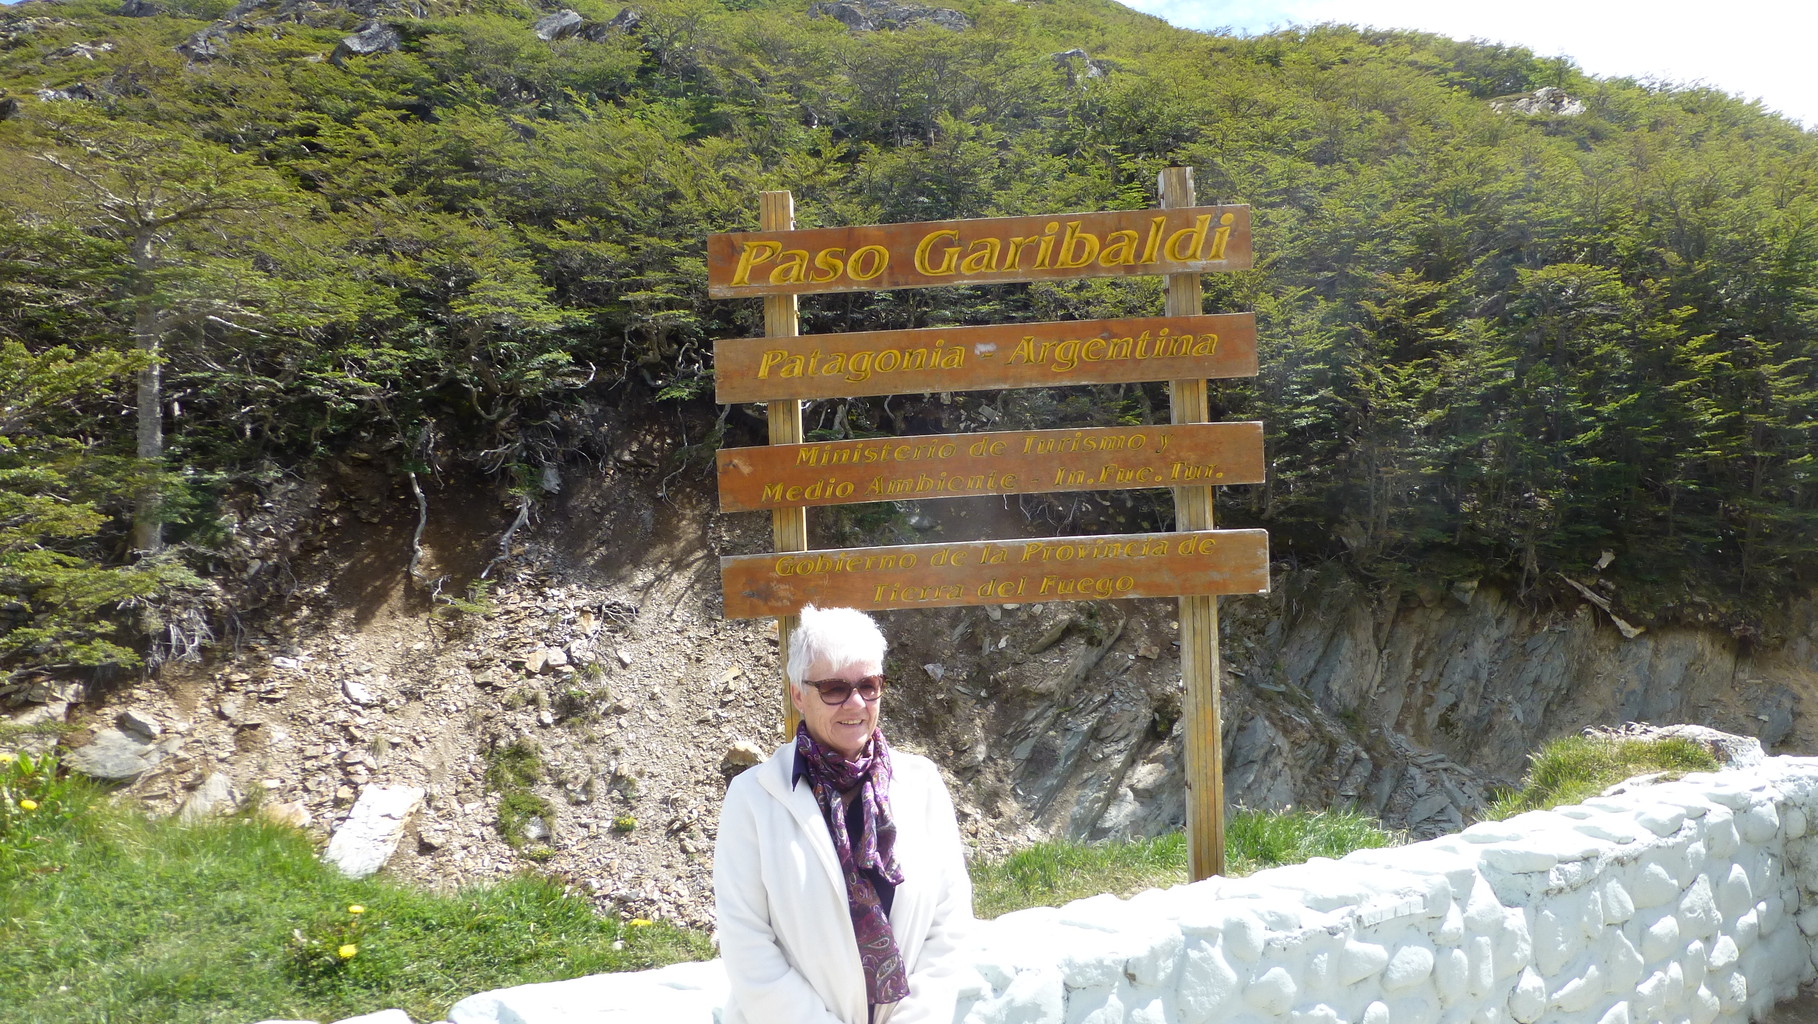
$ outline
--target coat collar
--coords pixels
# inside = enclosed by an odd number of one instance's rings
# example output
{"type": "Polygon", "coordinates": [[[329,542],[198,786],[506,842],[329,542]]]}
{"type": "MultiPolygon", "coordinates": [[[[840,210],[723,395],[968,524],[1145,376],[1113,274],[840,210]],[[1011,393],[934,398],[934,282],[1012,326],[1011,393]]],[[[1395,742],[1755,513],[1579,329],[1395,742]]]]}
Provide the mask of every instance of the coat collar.
{"type": "Polygon", "coordinates": [[[758,782],[763,789],[790,811],[808,846],[814,849],[825,871],[825,875],[842,905],[847,901],[844,877],[826,820],[810,786],[794,784],[795,743],[789,742],[780,747],[767,761],[752,770],[758,772],[758,782]]]}

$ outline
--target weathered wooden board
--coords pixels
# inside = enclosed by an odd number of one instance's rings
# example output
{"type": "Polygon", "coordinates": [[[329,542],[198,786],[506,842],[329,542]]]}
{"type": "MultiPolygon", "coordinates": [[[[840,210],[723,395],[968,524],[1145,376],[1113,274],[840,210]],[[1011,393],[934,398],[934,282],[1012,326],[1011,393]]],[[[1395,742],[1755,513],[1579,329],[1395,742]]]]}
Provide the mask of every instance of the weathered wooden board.
{"type": "Polygon", "coordinates": [[[792,614],[806,604],[882,609],[1172,596],[1186,594],[1258,594],[1269,588],[1267,533],[1263,529],[1048,538],[770,553],[721,557],[725,617],[742,618],[792,614]]]}
{"type": "Polygon", "coordinates": [[[980,495],[1261,483],[1265,477],[1263,434],[1261,422],[1224,422],[1181,425],[1015,431],[863,439],[722,449],[718,454],[720,510],[724,511],[980,495]]]}
{"type": "Polygon", "coordinates": [[[1002,325],[721,340],[715,343],[716,401],[724,403],[1167,380],[1244,377],[1257,374],[1255,314],[1239,313],[1002,325]]]}
{"type": "Polygon", "coordinates": [[[1204,273],[1245,269],[1251,267],[1251,226],[1248,206],[1214,206],[855,226],[801,230],[712,234],[708,239],[709,295],[719,299],[786,293],[821,293],[1141,274],[1204,273]]]}

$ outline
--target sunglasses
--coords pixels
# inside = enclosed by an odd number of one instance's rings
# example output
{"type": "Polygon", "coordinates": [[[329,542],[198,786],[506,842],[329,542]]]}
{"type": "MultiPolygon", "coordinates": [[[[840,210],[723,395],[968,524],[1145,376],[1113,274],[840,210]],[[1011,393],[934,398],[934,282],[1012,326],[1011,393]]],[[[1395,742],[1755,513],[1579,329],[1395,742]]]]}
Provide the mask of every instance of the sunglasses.
{"type": "Polygon", "coordinates": [[[873,702],[879,699],[885,687],[885,678],[881,675],[872,675],[853,682],[838,679],[817,681],[806,681],[805,685],[817,689],[824,704],[835,706],[845,704],[855,690],[866,702],[873,702]]]}

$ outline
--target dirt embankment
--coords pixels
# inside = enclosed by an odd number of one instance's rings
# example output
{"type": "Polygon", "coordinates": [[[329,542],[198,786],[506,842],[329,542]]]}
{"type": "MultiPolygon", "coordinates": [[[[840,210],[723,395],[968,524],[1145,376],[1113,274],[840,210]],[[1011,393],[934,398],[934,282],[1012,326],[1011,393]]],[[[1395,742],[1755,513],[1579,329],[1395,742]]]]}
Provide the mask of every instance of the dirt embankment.
{"type": "MultiPolygon", "coordinates": [[[[147,682],[64,708],[40,703],[11,713],[64,716],[88,728],[69,737],[73,746],[129,709],[161,726],[161,760],[125,790],[156,810],[176,809],[215,772],[271,804],[301,804],[324,839],[367,783],[423,786],[428,802],[390,867],[396,873],[447,887],[532,867],[564,878],[614,912],[707,923],[715,820],[723,787],[740,760],[781,742],[777,651],[771,624],[721,618],[717,556],[768,548],[767,515],[719,515],[705,465],[673,460],[691,438],[653,423],[618,438],[613,459],[551,473],[538,511],[492,568],[486,593],[466,587],[493,560],[516,509],[481,481],[430,480],[417,576],[408,575],[418,507],[403,482],[353,468],[293,490],[292,556],[264,573],[277,597],[244,620],[236,644],[199,665],[172,665],[147,682]],[[514,847],[499,830],[502,792],[486,778],[489,758],[510,747],[535,750],[533,795],[547,804],[514,847]]],[[[1630,719],[1694,722],[1763,738],[1771,752],[1810,752],[1817,729],[1806,697],[1818,683],[1818,617],[1804,610],[1800,630],[1769,650],[1693,629],[1624,636],[1590,603],[1540,615],[1484,587],[1430,594],[1370,593],[1336,573],[1279,574],[1272,596],[1223,601],[1225,761],[1229,801],[1256,807],[1357,805],[1422,834],[1455,827],[1547,737],[1630,719]]],[[[987,856],[1047,835],[1094,837],[1177,828],[1183,811],[1175,602],[1154,600],[929,610],[881,615],[893,643],[885,721],[895,743],[931,755],[949,774],[968,837],[987,856]]],[[[1037,536],[1061,531],[1002,498],[812,513],[816,545],[1037,536]]]]}

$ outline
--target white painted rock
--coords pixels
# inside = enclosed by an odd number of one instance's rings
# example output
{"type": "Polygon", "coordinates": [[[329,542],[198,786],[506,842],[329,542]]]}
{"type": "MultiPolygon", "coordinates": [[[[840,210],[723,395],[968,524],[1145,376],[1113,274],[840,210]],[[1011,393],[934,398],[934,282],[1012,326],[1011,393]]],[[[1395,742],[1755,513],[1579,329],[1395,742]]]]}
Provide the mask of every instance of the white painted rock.
{"type": "Polygon", "coordinates": [[[368,786],[363,788],[350,816],[335,832],[323,856],[324,860],[351,878],[364,878],[379,871],[394,853],[409,818],[422,804],[425,794],[423,788],[368,786]]]}
{"type": "Polygon", "coordinates": [[[333,1024],[414,1024],[411,1018],[403,1011],[399,1009],[388,1009],[382,1011],[341,1019],[333,1024]]]}
{"type": "Polygon", "coordinates": [[[680,963],[656,970],[629,974],[591,976],[567,981],[520,986],[473,995],[453,1005],[448,1015],[450,1024],[647,1024],[651,1021],[711,1022],[728,997],[729,988],[721,961],[680,963]]]}

